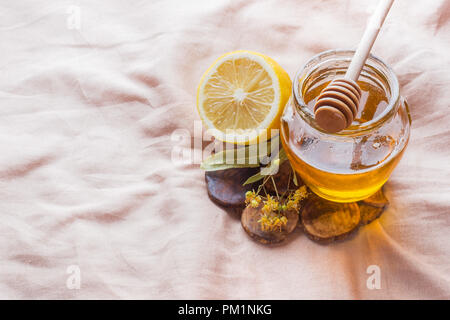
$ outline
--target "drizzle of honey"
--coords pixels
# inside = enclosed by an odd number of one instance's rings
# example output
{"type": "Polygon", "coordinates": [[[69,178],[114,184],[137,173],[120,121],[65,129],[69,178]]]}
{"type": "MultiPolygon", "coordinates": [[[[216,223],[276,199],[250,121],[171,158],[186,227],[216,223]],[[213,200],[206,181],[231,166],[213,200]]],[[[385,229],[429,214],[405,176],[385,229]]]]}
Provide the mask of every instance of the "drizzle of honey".
{"type": "MultiPolygon", "coordinates": [[[[352,202],[361,200],[369,197],[380,189],[387,180],[401,158],[405,148],[399,151],[395,149],[396,142],[391,136],[364,136],[360,142],[353,145],[351,150],[339,150],[340,145],[332,146],[324,146],[318,143],[313,152],[308,152],[307,157],[303,151],[309,142],[304,138],[298,138],[296,134],[297,126],[282,120],[281,131],[281,141],[292,166],[311,190],[323,198],[337,202],[352,202]]],[[[388,105],[388,99],[383,90],[374,84],[362,81],[358,81],[362,94],[357,115],[350,128],[355,128],[359,125],[375,118],[383,112],[388,105]]],[[[309,90],[304,96],[304,100],[310,110],[313,110],[317,98],[321,91],[327,86],[329,82],[325,82],[309,90]]]]}

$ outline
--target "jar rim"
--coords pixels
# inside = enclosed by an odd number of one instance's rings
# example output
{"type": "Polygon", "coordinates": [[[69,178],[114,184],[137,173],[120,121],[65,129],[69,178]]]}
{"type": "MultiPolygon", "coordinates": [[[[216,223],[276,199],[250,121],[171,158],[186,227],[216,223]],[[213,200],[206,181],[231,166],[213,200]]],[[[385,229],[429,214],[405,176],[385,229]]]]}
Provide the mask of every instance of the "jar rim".
{"type": "MultiPolygon", "coordinates": [[[[359,125],[355,128],[348,128],[336,133],[328,133],[318,126],[314,118],[314,114],[307,106],[303,98],[303,86],[308,74],[304,74],[310,66],[319,65],[325,61],[329,60],[336,56],[346,56],[350,61],[356,50],[340,49],[331,49],[317,54],[308,60],[297,72],[294,79],[292,89],[296,109],[303,119],[309,123],[313,127],[324,134],[339,136],[352,136],[366,133],[368,131],[372,131],[378,128],[391,118],[396,113],[400,98],[399,87],[398,80],[392,68],[379,58],[370,54],[363,68],[363,72],[366,67],[368,62],[374,63],[377,70],[382,72],[385,76],[390,93],[388,104],[384,110],[376,117],[359,125]]],[[[315,70],[310,70],[310,73],[315,70]]]]}

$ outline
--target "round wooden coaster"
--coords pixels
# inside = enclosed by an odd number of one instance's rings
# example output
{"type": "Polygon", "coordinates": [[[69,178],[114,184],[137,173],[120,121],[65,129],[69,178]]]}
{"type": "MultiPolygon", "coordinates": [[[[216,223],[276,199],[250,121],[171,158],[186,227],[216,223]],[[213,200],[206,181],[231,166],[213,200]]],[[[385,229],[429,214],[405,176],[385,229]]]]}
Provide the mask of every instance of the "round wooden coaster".
{"type": "Polygon", "coordinates": [[[366,225],[372,222],[381,216],[385,209],[384,207],[376,207],[368,205],[363,202],[359,203],[358,203],[360,211],[361,219],[360,225],[366,225]]]}
{"type": "Polygon", "coordinates": [[[359,202],[372,206],[382,208],[386,207],[389,203],[389,201],[385,195],[383,191],[383,188],[377,191],[377,192],[370,197],[359,202]]]}
{"type": "Polygon", "coordinates": [[[312,195],[307,201],[301,215],[304,230],[307,236],[311,239],[318,242],[325,243],[343,239],[354,231],[357,230],[361,220],[359,207],[357,203],[337,203],[326,200],[314,195],[312,195]]]}
{"type": "Polygon", "coordinates": [[[360,210],[361,218],[361,225],[366,225],[370,223],[380,217],[385,210],[389,203],[388,200],[384,194],[383,189],[381,189],[370,197],[364,200],[358,202],[360,210]]]}
{"type": "Polygon", "coordinates": [[[231,169],[205,172],[205,178],[208,194],[211,200],[220,205],[226,207],[245,207],[245,193],[250,190],[257,188],[257,183],[247,185],[243,187],[243,183],[251,176],[259,172],[260,168],[233,168],[231,169]]]}
{"type": "Polygon", "coordinates": [[[292,210],[286,211],[285,215],[288,220],[287,225],[280,230],[266,231],[262,230],[260,222],[258,222],[261,218],[263,214],[261,211],[262,205],[257,208],[248,207],[244,209],[241,218],[241,223],[244,229],[250,237],[259,242],[265,244],[272,244],[279,243],[285,240],[288,234],[290,234],[295,228],[299,219],[299,215],[296,211],[292,210]]]}

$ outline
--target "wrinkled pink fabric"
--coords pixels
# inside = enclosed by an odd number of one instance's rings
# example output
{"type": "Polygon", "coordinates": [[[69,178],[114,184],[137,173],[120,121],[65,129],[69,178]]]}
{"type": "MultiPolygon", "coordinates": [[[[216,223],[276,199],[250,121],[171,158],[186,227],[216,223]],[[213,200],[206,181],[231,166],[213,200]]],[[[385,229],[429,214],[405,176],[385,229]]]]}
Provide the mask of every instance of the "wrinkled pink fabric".
{"type": "MultiPolygon", "coordinates": [[[[253,242],[242,230],[239,219],[213,204],[207,197],[203,173],[197,164],[178,164],[170,161],[175,142],[170,137],[176,129],[194,133],[194,121],[199,120],[195,106],[196,86],[202,73],[222,53],[238,49],[248,49],[265,53],[279,62],[292,77],[300,66],[312,55],[331,48],[355,48],[376,1],[239,0],[173,1],[22,1],[2,2],[0,15],[0,298],[17,299],[143,298],[332,299],[367,299],[450,298],[450,118],[449,111],[450,91],[450,0],[396,1],[372,52],[393,66],[400,81],[402,95],[408,97],[413,121],[411,139],[405,155],[386,186],[391,205],[379,220],[364,228],[351,240],[326,246],[309,241],[299,229],[282,246],[268,247],[253,242]],[[381,272],[381,289],[370,290],[366,285],[369,265],[378,265],[381,272]],[[81,289],[68,289],[67,283],[72,265],[80,267],[81,289]]],[[[185,151],[191,150],[190,139],[185,145],[185,151]]]]}

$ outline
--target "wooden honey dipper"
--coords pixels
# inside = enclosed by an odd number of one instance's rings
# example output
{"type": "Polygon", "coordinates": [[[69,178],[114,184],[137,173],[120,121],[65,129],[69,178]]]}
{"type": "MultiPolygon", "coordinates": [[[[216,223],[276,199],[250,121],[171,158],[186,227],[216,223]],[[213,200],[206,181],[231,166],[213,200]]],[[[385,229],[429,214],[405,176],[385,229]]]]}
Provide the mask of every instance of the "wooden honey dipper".
{"type": "Polygon", "coordinates": [[[353,57],[344,77],[343,78],[335,79],[324,89],[318,97],[314,106],[315,120],[321,128],[330,133],[338,132],[350,126],[357,114],[361,95],[361,90],[356,82],[358,79],[362,69],[384,21],[394,1],[395,0],[381,0],[376,10],[370,19],[363,36],[353,57]]]}

